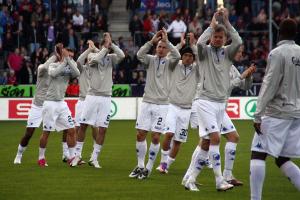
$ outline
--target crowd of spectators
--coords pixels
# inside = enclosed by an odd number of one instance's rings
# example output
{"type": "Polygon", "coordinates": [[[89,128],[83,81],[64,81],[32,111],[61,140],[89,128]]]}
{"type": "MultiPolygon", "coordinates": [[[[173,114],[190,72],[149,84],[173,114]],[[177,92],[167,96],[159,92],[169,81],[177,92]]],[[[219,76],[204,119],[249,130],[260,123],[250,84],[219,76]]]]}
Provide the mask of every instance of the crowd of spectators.
{"type": "Polygon", "coordinates": [[[67,47],[74,49],[78,56],[86,47],[85,43],[87,39],[93,39],[99,41],[101,33],[107,31],[108,26],[107,23],[108,14],[107,12],[112,0],[50,0],[46,1],[40,0],[4,0],[0,2],[0,73],[1,84],[34,84],[36,81],[36,70],[39,64],[44,63],[49,57],[53,50],[55,43],[61,42],[67,47]]]}
{"type": "MultiPolygon", "coordinates": [[[[129,28],[131,35],[134,39],[135,45],[139,47],[152,37],[149,33],[154,33],[163,27],[167,28],[170,40],[175,45],[180,42],[181,33],[192,32],[197,37],[208,27],[212,18],[214,12],[217,8],[217,0],[206,0],[207,4],[198,4],[202,1],[192,0],[182,1],[175,1],[175,5],[178,6],[174,13],[168,13],[162,10],[158,12],[149,8],[146,12],[139,15],[135,12],[130,13],[134,13],[130,23],[129,28]]],[[[257,64],[257,71],[254,75],[254,83],[261,83],[265,70],[267,57],[269,50],[269,29],[268,25],[269,15],[268,10],[269,0],[245,0],[241,1],[235,0],[224,0],[224,6],[228,8],[230,14],[229,19],[231,23],[241,35],[244,43],[244,54],[242,58],[234,63],[237,68],[241,73],[253,62],[257,64]]],[[[273,31],[273,48],[276,44],[278,27],[282,19],[289,17],[294,18],[299,24],[300,20],[300,4],[298,0],[274,0],[272,5],[273,9],[272,16],[273,23],[272,27],[273,31]]],[[[300,39],[299,32],[296,41],[299,45],[300,39]]]]}
{"type": "MultiPolygon", "coordinates": [[[[108,29],[108,9],[112,0],[65,0],[59,1],[51,0],[51,7],[41,0],[6,0],[0,1],[1,8],[0,15],[0,84],[34,84],[36,80],[36,70],[38,65],[45,62],[52,52],[55,43],[61,42],[67,47],[74,49],[77,53],[76,57],[86,49],[86,39],[100,40],[102,33],[108,29]]],[[[207,0],[205,5],[202,0],[171,0],[175,12],[153,9],[156,1],[146,0],[146,12],[139,12],[141,0],[127,0],[126,8],[130,16],[129,30],[132,38],[119,37],[116,42],[125,53],[126,57],[113,71],[113,80],[115,84],[127,84],[144,85],[146,77],[146,71],[137,59],[136,53],[141,46],[152,37],[155,32],[163,27],[167,29],[171,43],[175,45],[179,42],[182,33],[192,32],[197,39],[209,25],[214,12],[217,8],[216,0],[207,0]]],[[[237,68],[242,73],[254,61],[257,65],[258,70],[254,75],[254,83],[261,83],[266,65],[266,59],[269,51],[268,12],[268,0],[225,0],[224,6],[228,8],[230,14],[229,19],[240,34],[244,42],[244,53],[242,58],[234,63],[237,68]]],[[[273,46],[276,45],[278,26],[281,20],[289,16],[299,21],[300,6],[298,0],[274,0],[272,17],[273,21],[273,46]]],[[[300,42],[299,33],[295,41],[300,42]]],[[[71,88],[71,96],[75,90],[71,88]]],[[[75,80],[71,84],[77,84],[75,80]]]]}

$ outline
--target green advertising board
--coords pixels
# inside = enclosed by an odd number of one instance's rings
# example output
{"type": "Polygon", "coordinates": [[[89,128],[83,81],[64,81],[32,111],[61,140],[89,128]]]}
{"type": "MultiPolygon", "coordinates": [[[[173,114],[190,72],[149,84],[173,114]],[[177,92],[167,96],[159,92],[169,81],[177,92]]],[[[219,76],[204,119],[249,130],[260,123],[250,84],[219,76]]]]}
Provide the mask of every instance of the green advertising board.
{"type": "Polygon", "coordinates": [[[35,93],[35,85],[19,85],[15,86],[11,85],[0,85],[0,97],[33,97],[35,93]]]}
{"type": "MultiPolygon", "coordinates": [[[[33,97],[35,93],[36,87],[35,85],[19,85],[15,86],[11,85],[0,85],[0,97],[8,97],[12,98],[19,97],[33,97]]],[[[131,89],[130,85],[126,84],[117,84],[112,86],[112,96],[115,97],[127,97],[131,96],[131,89]]]]}

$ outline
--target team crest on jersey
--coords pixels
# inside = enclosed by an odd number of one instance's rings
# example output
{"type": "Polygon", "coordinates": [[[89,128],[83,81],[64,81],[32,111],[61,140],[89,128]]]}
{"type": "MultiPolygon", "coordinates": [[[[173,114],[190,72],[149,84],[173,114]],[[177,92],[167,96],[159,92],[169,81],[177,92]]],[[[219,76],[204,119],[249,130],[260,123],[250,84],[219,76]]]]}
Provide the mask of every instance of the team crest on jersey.
{"type": "Polygon", "coordinates": [[[71,74],[71,70],[70,67],[66,67],[63,72],[62,75],[63,76],[67,76],[71,74]]]}

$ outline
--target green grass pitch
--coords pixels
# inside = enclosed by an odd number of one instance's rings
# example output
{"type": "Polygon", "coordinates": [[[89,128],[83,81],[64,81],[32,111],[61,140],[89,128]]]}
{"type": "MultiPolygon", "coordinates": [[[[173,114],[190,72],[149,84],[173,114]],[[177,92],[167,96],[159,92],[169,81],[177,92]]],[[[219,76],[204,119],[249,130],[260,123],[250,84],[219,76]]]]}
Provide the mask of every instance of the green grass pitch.
{"type": "MultiPolygon", "coordinates": [[[[90,199],[144,199],[173,199],[234,200],[245,200],[250,199],[249,184],[249,170],[250,146],[253,134],[252,121],[238,121],[234,122],[240,134],[240,138],[234,170],[234,175],[243,181],[245,185],[226,192],[216,192],[212,170],[205,169],[198,178],[198,182],[204,184],[197,193],[185,191],[181,184],[181,180],[189,164],[192,153],[198,141],[197,131],[190,131],[188,141],[182,148],[167,175],[162,175],[154,170],[148,180],[128,179],[129,174],[136,164],[134,121],[112,121],[108,130],[104,147],[99,158],[102,169],[95,169],[87,165],[71,168],[61,161],[61,134],[56,133],[50,134],[46,155],[49,167],[41,168],[37,165],[38,149],[38,141],[41,131],[37,130],[23,156],[22,164],[15,166],[13,162],[19,141],[24,132],[25,122],[0,122],[1,149],[0,154],[0,199],[19,199],[23,200],[30,199],[90,199]]],[[[272,158],[268,158],[263,195],[263,200],[300,200],[300,194],[285,177],[281,175],[280,170],[276,167],[272,158]]],[[[83,151],[83,158],[87,160],[92,150],[91,130],[86,134],[86,140],[83,151]]],[[[222,138],[222,156],[225,142],[222,138]]],[[[155,167],[159,164],[160,156],[158,156],[155,167]]],[[[296,164],[300,165],[299,159],[296,164]]]]}

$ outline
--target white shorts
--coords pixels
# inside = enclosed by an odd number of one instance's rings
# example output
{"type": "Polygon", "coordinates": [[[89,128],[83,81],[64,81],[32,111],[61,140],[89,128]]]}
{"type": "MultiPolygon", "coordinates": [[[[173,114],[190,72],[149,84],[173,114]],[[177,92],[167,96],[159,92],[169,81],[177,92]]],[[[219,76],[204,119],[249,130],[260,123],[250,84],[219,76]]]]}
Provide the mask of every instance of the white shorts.
{"type": "Polygon", "coordinates": [[[102,127],[107,128],[109,124],[110,120],[111,106],[111,97],[109,96],[95,96],[87,95],[85,99],[83,109],[80,120],[80,123],[91,125],[95,127],[102,127]]]}
{"type": "Polygon", "coordinates": [[[193,101],[191,110],[190,121],[190,125],[192,129],[197,129],[198,127],[198,118],[196,108],[195,101],[193,101]]]}
{"type": "Polygon", "coordinates": [[[168,105],[161,105],[144,102],[142,102],[140,111],[137,119],[136,126],[135,128],[147,131],[151,131],[150,130],[154,132],[163,133],[165,124],[165,121],[168,109],[168,105]]]}
{"type": "Polygon", "coordinates": [[[27,127],[32,128],[36,128],[40,127],[42,120],[42,111],[43,107],[42,106],[38,106],[34,104],[32,104],[29,113],[27,121],[27,127]]]}
{"type": "Polygon", "coordinates": [[[198,118],[199,132],[199,136],[201,137],[205,137],[207,140],[209,134],[215,132],[220,132],[221,130],[221,125],[224,117],[225,107],[225,103],[212,102],[207,100],[197,99],[195,102],[198,118]]]}
{"type": "Polygon", "coordinates": [[[169,104],[166,118],[165,129],[165,133],[169,132],[174,134],[173,140],[181,142],[186,142],[188,135],[188,130],[189,120],[191,112],[191,109],[184,109],[172,104],[169,104]]]}
{"type": "Polygon", "coordinates": [[[67,104],[65,101],[45,101],[43,105],[42,118],[43,116],[43,130],[46,131],[53,131],[57,130],[58,131],[74,128],[74,122],[71,116],[71,113],[67,104]]]}
{"type": "Polygon", "coordinates": [[[78,100],[75,107],[75,126],[80,126],[80,120],[84,105],[84,101],[80,100],[78,100]]]}
{"type": "Polygon", "coordinates": [[[255,134],[252,142],[251,151],[263,152],[268,154],[277,158],[277,157],[300,158],[300,119],[280,119],[272,117],[266,116],[262,118],[261,129],[262,135],[255,134]]]}
{"type": "Polygon", "coordinates": [[[228,133],[236,131],[236,129],[230,118],[226,112],[224,112],[224,115],[221,128],[221,134],[224,135],[228,133]]]}

